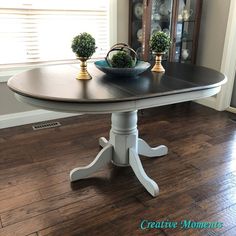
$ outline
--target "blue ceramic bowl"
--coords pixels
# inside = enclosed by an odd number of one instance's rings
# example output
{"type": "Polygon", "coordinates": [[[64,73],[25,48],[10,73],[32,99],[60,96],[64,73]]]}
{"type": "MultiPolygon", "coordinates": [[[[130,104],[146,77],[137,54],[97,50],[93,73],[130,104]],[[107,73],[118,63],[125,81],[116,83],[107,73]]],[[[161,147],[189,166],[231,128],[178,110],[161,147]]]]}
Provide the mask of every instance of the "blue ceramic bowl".
{"type": "Polygon", "coordinates": [[[147,70],[150,66],[150,63],[142,61],[138,61],[135,67],[131,68],[113,68],[109,66],[105,60],[95,61],[95,66],[100,70],[106,74],[112,77],[134,77],[142,73],[147,70]]]}

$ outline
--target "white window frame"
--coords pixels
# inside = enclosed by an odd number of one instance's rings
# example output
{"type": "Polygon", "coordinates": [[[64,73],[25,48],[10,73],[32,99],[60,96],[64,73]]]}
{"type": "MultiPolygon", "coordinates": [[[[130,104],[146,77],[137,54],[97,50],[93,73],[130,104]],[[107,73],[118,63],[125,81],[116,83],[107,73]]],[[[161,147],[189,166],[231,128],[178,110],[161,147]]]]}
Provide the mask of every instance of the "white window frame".
{"type": "MultiPolygon", "coordinates": [[[[40,63],[36,65],[18,66],[11,66],[11,67],[0,70],[0,83],[2,83],[7,82],[10,77],[14,75],[30,69],[38,68],[51,65],[71,64],[77,64],[78,62],[76,59],[74,60],[63,62],[64,61],[58,62],[50,62],[40,63]]],[[[116,0],[108,0],[109,8],[109,45],[111,46],[117,43],[117,5],[118,1],[116,0]]],[[[90,60],[91,63],[95,60],[90,60]]]]}

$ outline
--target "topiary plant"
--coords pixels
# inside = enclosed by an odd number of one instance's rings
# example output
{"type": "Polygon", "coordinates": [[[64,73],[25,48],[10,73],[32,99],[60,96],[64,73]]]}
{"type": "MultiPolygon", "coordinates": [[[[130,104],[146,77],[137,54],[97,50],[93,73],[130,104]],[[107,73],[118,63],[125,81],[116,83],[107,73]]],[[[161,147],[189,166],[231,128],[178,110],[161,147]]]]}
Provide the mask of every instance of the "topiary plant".
{"type": "Polygon", "coordinates": [[[81,57],[88,58],[92,56],[96,49],[95,39],[88,33],[84,32],[85,33],[82,33],[73,38],[72,44],[71,47],[73,52],[79,57],[81,57]]]}
{"type": "Polygon", "coordinates": [[[154,33],[151,38],[150,43],[150,48],[153,52],[158,53],[165,53],[169,48],[171,44],[171,40],[169,35],[161,31],[154,33]]]}
{"type": "Polygon", "coordinates": [[[118,52],[112,56],[111,61],[111,66],[115,68],[132,68],[134,66],[134,62],[132,58],[127,52],[123,51],[120,51],[118,52]]]}

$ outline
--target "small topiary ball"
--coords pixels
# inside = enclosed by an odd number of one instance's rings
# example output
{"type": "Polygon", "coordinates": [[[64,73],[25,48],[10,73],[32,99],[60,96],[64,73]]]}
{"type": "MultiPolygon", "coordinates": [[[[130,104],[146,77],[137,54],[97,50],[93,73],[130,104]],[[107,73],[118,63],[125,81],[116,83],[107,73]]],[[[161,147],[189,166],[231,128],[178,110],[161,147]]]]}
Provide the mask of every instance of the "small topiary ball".
{"type": "Polygon", "coordinates": [[[150,43],[150,48],[153,52],[160,53],[165,53],[169,48],[171,44],[171,40],[169,35],[161,31],[154,33],[151,38],[150,43]]]}
{"type": "Polygon", "coordinates": [[[83,57],[87,58],[91,57],[94,53],[96,49],[95,39],[88,33],[84,32],[85,33],[82,33],[73,38],[73,39],[71,47],[73,52],[79,57],[83,57]]]}
{"type": "Polygon", "coordinates": [[[127,52],[123,51],[120,51],[118,52],[112,56],[111,61],[111,63],[112,67],[117,68],[132,68],[134,66],[134,62],[132,58],[127,52]]]}

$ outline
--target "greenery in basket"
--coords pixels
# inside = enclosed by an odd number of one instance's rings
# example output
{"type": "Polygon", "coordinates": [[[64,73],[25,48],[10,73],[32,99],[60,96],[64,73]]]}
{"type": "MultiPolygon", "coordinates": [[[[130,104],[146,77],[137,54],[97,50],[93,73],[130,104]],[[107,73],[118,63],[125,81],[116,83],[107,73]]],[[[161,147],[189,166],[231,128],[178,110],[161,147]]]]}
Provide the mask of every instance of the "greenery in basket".
{"type": "Polygon", "coordinates": [[[161,31],[154,33],[151,38],[150,43],[150,48],[153,52],[158,53],[163,53],[167,52],[171,44],[171,40],[169,35],[161,31]]]}
{"type": "Polygon", "coordinates": [[[118,52],[112,56],[111,61],[111,66],[115,68],[132,68],[134,65],[134,61],[130,55],[126,52],[124,51],[120,51],[118,52]]]}
{"type": "Polygon", "coordinates": [[[73,52],[79,57],[83,57],[88,58],[92,56],[96,49],[95,40],[89,33],[83,32],[85,33],[82,33],[73,38],[72,44],[71,47],[73,52]]]}

